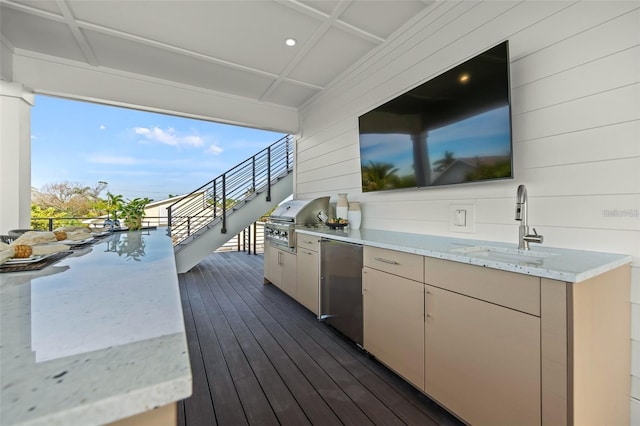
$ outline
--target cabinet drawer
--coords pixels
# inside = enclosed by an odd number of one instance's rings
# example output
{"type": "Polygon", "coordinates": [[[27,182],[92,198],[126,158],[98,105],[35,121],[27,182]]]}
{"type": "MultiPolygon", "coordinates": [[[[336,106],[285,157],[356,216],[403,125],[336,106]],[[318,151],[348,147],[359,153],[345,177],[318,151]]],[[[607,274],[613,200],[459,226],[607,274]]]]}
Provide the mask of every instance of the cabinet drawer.
{"type": "Polygon", "coordinates": [[[455,262],[425,257],[424,262],[424,277],[425,283],[509,308],[534,315],[540,317],[540,278],[526,275],[455,262]]]}
{"type": "Polygon", "coordinates": [[[296,244],[299,248],[303,248],[317,252],[319,251],[319,245],[320,239],[319,237],[306,234],[297,233],[296,238],[296,244]]]}
{"type": "Polygon", "coordinates": [[[419,282],[423,282],[423,257],[419,255],[369,246],[364,246],[364,266],[407,278],[419,282]]]}

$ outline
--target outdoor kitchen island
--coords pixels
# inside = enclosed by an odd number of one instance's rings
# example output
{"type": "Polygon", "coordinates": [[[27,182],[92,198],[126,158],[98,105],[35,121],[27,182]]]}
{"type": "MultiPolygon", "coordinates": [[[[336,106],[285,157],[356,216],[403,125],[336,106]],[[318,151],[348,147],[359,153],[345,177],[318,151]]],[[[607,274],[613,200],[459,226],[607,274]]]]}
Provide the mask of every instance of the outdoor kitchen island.
{"type": "Polygon", "coordinates": [[[0,277],[0,422],[3,426],[24,425],[97,425],[124,420],[128,426],[138,421],[156,425],[176,424],[176,402],[191,395],[192,379],[172,243],[165,230],[161,229],[113,233],[39,271],[2,273],[0,277]]]}

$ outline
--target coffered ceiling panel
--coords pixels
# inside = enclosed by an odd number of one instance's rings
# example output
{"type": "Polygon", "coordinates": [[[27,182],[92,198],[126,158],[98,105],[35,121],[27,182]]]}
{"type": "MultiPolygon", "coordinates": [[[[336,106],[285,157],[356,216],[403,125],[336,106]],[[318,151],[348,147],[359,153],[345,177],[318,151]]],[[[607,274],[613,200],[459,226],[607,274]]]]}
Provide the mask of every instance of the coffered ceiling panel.
{"type": "Polygon", "coordinates": [[[128,34],[210,56],[220,60],[273,73],[279,73],[293,57],[295,50],[287,49],[284,43],[285,38],[294,36],[303,43],[320,25],[320,21],[271,1],[180,1],[182,7],[176,7],[175,2],[157,1],[93,1],[72,3],[73,12],[76,19],[102,27],[103,31],[114,30],[119,31],[121,36],[128,34]]]}
{"type": "Polygon", "coordinates": [[[362,57],[376,45],[366,40],[354,37],[340,29],[330,28],[317,43],[312,51],[307,54],[293,70],[290,76],[296,80],[305,81],[323,87],[336,77],[353,63],[353,57],[362,57]]]}
{"type": "Polygon", "coordinates": [[[391,36],[403,32],[408,22],[417,15],[427,12],[434,0],[60,0],[52,1],[0,0],[0,31],[5,42],[21,55],[47,55],[49,60],[72,60],[89,67],[102,67],[137,74],[143,79],[147,76],[246,98],[251,101],[271,103],[285,107],[299,108],[307,103],[354,64],[365,59],[373,50],[386,43],[391,36]],[[296,39],[297,45],[288,48],[283,41],[289,37],[296,39]]]}
{"type": "Polygon", "coordinates": [[[197,58],[167,51],[140,43],[132,42],[88,30],[83,30],[96,55],[104,66],[172,81],[178,81],[185,84],[223,92],[230,92],[240,96],[257,99],[269,86],[274,79],[239,70],[233,69],[197,58]]]}
{"type": "Polygon", "coordinates": [[[77,42],[68,26],[63,23],[31,14],[21,12],[16,10],[3,9],[0,18],[0,28],[3,35],[10,41],[17,40],[19,44],[17,47],[67,59],[82,61],[86,60],[77,42]]]}
{"type": "Polygon", "coordinates": [[[340,16],[340,20],[346,23],[362,29],[375,35],[383,38],[387,38],[402,25],[418,13],[425,7],[425,3],[421,1],[405,1],[401,0],[396,2],[374,1],[353,1],[345,11],[340,16]]]}

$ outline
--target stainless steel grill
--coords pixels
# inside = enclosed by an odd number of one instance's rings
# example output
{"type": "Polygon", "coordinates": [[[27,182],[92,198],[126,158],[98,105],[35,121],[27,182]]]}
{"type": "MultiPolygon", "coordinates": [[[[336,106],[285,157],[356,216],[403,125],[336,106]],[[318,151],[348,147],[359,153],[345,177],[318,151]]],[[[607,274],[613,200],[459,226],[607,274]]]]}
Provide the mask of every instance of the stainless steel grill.
{"type": "Polygon", "coordinates": [[[292,200],[283,203],[275,209],[265,224],[265,241],[294,251],[296,245],[295,238],[295,227],[314,226],[322,223],[319,217],[322,213],[329,214],[329,201],[330,197],[321,197],[316,199],[306,200],[292,200]]]}

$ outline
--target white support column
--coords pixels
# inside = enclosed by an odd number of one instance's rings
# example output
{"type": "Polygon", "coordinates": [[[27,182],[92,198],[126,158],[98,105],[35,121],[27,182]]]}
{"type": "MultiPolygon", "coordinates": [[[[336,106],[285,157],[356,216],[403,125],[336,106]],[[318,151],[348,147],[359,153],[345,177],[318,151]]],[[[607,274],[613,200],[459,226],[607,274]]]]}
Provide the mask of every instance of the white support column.
{"type": "Polygon", "coordinates": [[[20,228],[30,228],[31,182],[31,144],[30,111],[34,103],[34,95],[18,83],[11,83],[0,80],[0,233],[6,233],[9,229],[20,228]]]}

